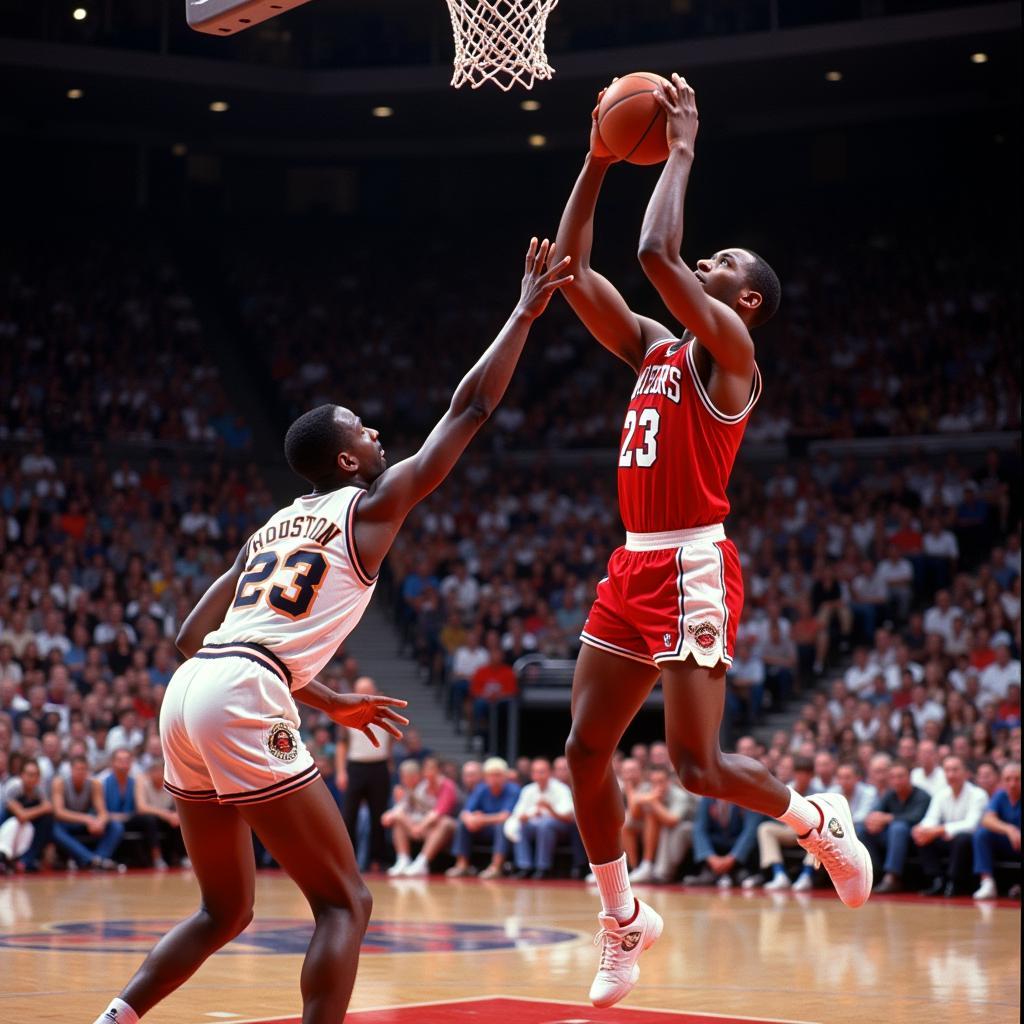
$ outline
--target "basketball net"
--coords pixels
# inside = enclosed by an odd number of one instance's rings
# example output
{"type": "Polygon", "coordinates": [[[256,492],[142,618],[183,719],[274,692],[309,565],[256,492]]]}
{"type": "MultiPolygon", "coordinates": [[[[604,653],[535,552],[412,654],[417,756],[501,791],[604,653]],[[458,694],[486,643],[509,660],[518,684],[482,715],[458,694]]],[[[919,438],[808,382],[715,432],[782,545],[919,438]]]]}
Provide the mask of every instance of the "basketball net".
{"type": "Polygon", "coordinates": [[[548,63],[544,47],[546,20],[559,0],[447,0],[454,33],[455,48],[454,71],[451,84],[457,88],[468,82],[474,90],[490,80],[507,92],[517,83],[530,90],[536,80],[549,80],[555,71],[548,63]]]}

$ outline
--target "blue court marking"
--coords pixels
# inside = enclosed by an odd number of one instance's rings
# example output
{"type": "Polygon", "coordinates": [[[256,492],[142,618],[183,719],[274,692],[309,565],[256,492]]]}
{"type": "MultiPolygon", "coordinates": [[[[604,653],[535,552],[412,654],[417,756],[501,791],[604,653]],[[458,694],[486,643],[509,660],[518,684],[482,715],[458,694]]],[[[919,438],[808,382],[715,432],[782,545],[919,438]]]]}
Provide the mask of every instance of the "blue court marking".
{"type": "MultiPolygon", "coordinates": [[[[363,954],[400,953],[451,953],[522,949],[574,941],[579,938],[578,933],[557,929],[457,922],[405,921],[374,920],[370,924],[362,945],[363,954]]],[[[36,931],[0,934],[0,948],[62,952],[119,953],[145,953],[178,922],[170,919],[124,919],[120,920],[56,922],[36,931]]],[[[306,919],[272,918],[253,922],[243,933],[221,950],[224,954],[245,955],[300,955],[305,953],[313,931],[312,922],[306,919]]]]}

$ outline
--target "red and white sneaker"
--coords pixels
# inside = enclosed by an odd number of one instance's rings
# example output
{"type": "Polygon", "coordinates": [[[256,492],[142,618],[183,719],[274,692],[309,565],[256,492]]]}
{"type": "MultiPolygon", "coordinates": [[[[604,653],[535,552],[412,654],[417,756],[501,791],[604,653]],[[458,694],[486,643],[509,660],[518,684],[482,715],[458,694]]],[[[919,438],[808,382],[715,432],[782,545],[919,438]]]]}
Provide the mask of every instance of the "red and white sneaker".
{"type": "Polygon", "coordinates": [[[594,1006],[603,1008],[613,1006],[628,994],[638,981],[640,970],[637,962],[641,954],[652,946],[661,935],[664,923],[662,917],[644,902],[635,899],[636,911],[630,922],[621,925],[612,915],[598,914],[601,928],[595,937],[595,945],[601,945],[601,957],[598,971],[590,990],[589,997],[594,1006]]]}
{"type": "Polygon", "coordinates": [[[871,894],[873,882],[873,866],[869,851],[857,837],[848,801],[840,794],[817,794],[808,800],[822,812],[823,822],[820,832],[816,829],[798,841],[828,872],[843,903],[852,908],[863,906],[871,894]]]}

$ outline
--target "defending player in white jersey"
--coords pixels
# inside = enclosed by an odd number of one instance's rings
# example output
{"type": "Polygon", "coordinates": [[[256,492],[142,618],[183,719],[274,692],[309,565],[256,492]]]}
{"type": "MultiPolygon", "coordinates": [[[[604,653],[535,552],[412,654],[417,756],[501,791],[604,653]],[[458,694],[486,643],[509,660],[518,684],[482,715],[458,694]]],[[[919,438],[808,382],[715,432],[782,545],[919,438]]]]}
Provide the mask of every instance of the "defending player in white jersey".
{"type": "Polygon", "coordinates": [[[399,736],[406,719],[393,710],[406,702],[379,696],[338,694],[313,678],[359,620],[372,595],[379,568],[410,510],[440,485],[505,393],[534,319],[544,311],[554,291],[570,281],[567,258],[546,270],[548,243],[531,240],[520,300],[501,332],[456,389],[449,408],[416,454],[388,469],[378,433],[344,407],[326,405],[305,414],[292,424],[284,441],[288,463],[314,487],[253,534],[227,572],[211,586],[181,627],[177,646],[188,658],[169,683],[160,717],[168,789],[175,795],[184,839],[201,891],[200,908],[166,935],[95,1024],[132,1024],[192,975],[210,955],[241,932],[253,915],[255,869],[250,828],[304,893],[314,914],[315,928],[302,969],[303,1024],[337,1024],[344,1018],[355,979],[361,941],[371,914],[371,895],[360,877],[343,819],[300,738],[295,700],[324,711],[337,723],[363,730],[376,745],[371,725],[399,736]]]}

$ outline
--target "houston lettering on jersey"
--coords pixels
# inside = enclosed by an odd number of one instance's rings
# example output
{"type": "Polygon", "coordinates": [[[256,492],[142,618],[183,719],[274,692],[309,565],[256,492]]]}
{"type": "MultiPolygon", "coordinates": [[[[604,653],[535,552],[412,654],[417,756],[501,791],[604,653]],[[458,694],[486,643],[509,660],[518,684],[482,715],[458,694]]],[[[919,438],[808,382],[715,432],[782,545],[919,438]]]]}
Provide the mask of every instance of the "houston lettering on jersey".
{"type": "Polygon", "coordinates": [[[341,533],[341,527],[322,516],[298,515],[267,526],[253,534],[250,540],[249,555],[257,554],[263,547],[282,540],[299,538],[310,539],[324,548],[341,533]]]}
{"type": "Polygon", "coordinates": [[[681,368],[673,365],[655,364],[643,367],[637,381],[632,394],[633,399],[643,395],[663,395],[672,402],[678,404],[681,399],[681,368]]]}

